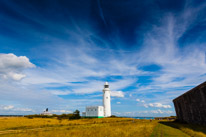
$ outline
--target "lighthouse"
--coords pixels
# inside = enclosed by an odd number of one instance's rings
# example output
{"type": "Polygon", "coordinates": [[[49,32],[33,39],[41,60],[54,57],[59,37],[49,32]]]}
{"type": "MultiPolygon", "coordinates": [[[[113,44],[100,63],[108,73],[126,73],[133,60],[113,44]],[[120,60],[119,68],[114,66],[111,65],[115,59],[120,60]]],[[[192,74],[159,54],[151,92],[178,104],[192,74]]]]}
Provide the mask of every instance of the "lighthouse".
{"type": "Polygon", "coordinates": [[[110,92],[112,91],[110,91],[108,82],[105,82],[103,92],[103,106],[87,106],[85,112],[82,112],[82,117],[94,117],[92,118],[96,117],[94,118],[98,117],[96,118],[110,117],[111,115],[111,103],[110,92]]]}
{"type": "Polygon", "coordinates": [[[103,101],[104,113],[104,117],[110,117],[111,115],[111,106],[110,91],[108,82],[105,82],[103,92],[103,101]]]}

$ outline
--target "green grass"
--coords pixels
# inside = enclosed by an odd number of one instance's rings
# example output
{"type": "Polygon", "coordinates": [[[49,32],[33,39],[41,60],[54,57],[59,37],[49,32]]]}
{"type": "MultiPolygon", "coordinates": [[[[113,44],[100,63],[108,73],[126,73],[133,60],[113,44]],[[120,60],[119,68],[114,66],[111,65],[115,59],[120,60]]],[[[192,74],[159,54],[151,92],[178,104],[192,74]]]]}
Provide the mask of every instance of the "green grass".
{"type": "Polygon", "coordinates": [[[190,136],[180,130],[166,125],[159,123],[158,124],[154,129],[153,133],[152,133],[151,137],[190,137],[190,136]]]}
{"type": "Polygon", "coordinates": [[[159,123],[163,124],[167,126],[170,126],[171,127],[179,130],[193,137],[206,137],[206,126],[202,126],[193,124],[186,124],[175,122],[165,121],[163,121],[159,123]]]}

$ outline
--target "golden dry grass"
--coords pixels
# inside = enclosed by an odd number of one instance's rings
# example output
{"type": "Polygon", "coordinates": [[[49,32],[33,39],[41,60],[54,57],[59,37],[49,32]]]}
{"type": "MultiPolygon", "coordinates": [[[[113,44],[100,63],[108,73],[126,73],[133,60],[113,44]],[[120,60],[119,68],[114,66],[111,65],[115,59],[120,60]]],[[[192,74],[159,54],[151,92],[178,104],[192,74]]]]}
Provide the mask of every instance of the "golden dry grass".
{"type": "Polygon", "coordinates": [[[0,132],[1,136],[6,137],[42,137],[61,137],[65,136],[72,137],[81,137],[85,136],[92,137],[124,137],[137,136],[146,137],[150,136],[153,131],[153,130],[157,123],[157,121],[153,121],[151,122],[148,120],[138,120],[127,118],[112,118],[90,119],[70,120],[66,120],[48,119],[36,118],[32,119],[22,118],[0,118],[0,132]]]}
{"type": "Polygon", "coordinates": [[[55,118],[38,118],[30,119],[21,117],[23,118],[0,118],[0,136],[3,137],[150,137],[148,136],[156,137],[160,136],[161,137],[185,137],[189,136],[198,137],[206,137],[206,127],[202,126],[192,125],[186,124],[182,124],[169,121],[162,121],[152,120],[154,121],[146,120],[140,120],[128,118],[111,118],[89,119],[69,120],[65,119],[63,120],[59,120],[55,118]]]}

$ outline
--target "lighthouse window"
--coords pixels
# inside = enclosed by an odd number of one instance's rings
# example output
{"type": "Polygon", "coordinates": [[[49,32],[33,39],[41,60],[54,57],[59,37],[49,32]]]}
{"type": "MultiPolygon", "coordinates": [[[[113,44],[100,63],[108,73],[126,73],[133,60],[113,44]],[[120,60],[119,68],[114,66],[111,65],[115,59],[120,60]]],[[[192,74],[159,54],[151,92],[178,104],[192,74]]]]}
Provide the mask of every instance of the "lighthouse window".
{"type": "Polygon", "coordinates": [[[109,85],[105,85],[105,88],[109,88],[109,85]]]}
{"type": "Polygon", "coordinates": [[[108,99],[108,97],[105,98],[108,99]]]}

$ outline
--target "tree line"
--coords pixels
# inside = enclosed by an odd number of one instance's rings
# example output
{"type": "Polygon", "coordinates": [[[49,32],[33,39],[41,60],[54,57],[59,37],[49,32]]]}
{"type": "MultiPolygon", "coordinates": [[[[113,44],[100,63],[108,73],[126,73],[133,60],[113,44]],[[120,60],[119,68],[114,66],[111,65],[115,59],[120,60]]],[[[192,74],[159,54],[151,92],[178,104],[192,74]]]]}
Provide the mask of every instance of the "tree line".
{"type": "Polygon", "coordinates": [[[73,113],[67,114],[63,114],[59,115],[55,114],[49,115],[36,114],[32,115],[29,115],[23,116],[31,119],[34,118],[50,118],[65,119],[80,119],[81,118],[80,113],[80,111],[79,110],[75,110],[73,113]]]}

